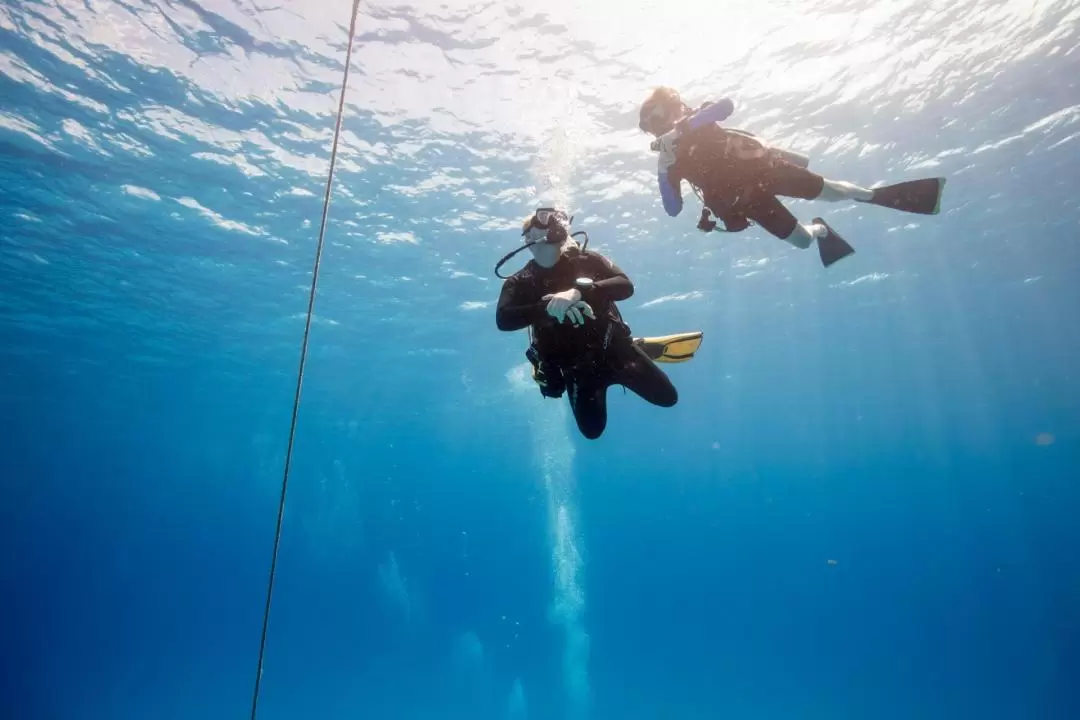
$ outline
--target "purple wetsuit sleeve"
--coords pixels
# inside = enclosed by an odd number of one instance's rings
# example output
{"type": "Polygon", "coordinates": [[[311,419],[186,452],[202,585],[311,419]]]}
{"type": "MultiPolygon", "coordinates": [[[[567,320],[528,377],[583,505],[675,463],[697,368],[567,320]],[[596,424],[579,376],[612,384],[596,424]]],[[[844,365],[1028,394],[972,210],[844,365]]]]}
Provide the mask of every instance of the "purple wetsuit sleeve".
{"type": "Polygon", "coordinates": [[[718,102],[708,105],[687,119],[687,129],[692,130],[714,122],[722,122],[728,118],[734,111],[734,102],[729,98],[724,98],[718,102]]]}
{"type": "Polygon", "coordinates": [[[666,170],[660,170],[658,173],[658,185],[664,208],[668,215],[674,217],[678,215],[681,211],[683,206],[683,201],[680,189],[678,185],[679,181],[675,178],[671,178],[666,170]]]}

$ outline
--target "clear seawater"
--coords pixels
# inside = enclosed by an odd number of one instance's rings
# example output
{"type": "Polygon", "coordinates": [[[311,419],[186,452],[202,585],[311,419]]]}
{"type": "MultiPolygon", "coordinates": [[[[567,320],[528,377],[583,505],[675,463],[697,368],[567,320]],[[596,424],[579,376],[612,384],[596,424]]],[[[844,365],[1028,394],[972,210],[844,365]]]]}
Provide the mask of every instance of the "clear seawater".
{"type": "MultiPolygon", "coordinates": [[[[1073,720],[1080,716],[1080,49],[1078,0],[757,0],[753,2],[365,2],[361,5],[277,568],[258,715],[259,719],[671,719],[1073,720]],[[703,329],[706,340],[693,362],[667,367],[681,400],[666,410],[612,388],[608,431],[596,442],[579,436],[564,401],[543,401],[524,371],[525,336],[495,329],[493,262],[518,243],[520,222],[537,203],[566,202],[599,248],[630,273],[637,291],[621,308],[637,335],[703,329]],[[694,196],[678,219],[665,216],[655,189],[655,156],[636,127],[638,104],[657,83],[678,87],[692,104],[732,96],[735,124],[810,155],[819,173],[868,185],[937,174],[949,178],[941,215],[929,218],[852,204],[790,203],[802,220],[822,213],[858,250],[833,268],[754,229],[731,237],[699,234],[694,196]]],[[[0,13],[0,713],[11,720],[249,718],[277,507],[349,24],[349,0],[4,0],[0,13]]]]}

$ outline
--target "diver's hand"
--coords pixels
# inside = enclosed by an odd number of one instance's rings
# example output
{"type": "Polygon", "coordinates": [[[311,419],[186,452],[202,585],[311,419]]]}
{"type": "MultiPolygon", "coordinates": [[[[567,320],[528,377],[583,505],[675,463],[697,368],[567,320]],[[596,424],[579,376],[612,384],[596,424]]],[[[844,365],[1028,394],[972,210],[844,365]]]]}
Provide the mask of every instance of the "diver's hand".
{"type": "Polygon", "coordinates": [[[558,322],[563,322],[566,317],[568,311],[572,306],[581,301],[581,294],[579,290],[574,287],[568,290],[550,295],[544,298],[549,300],[546,309],[547,313],[558,322]]]}
{"type": "Polygon", "coordinates": [[[589,304],[584,301],[578,301],[570,306],[566,312],[566,316],[574,326],[579,326],[583,324],[586,317],[595,320],[595,315],[593,310],[589,304]]]}

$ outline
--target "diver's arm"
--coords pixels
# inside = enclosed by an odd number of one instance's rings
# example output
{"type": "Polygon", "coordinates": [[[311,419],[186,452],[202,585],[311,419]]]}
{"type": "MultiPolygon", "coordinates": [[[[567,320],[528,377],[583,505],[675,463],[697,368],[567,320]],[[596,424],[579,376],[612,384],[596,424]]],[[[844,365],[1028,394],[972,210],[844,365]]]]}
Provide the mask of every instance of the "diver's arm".
{"type": "Polygon", "coordinates": [[[726,120],[734,111],[734,102],[729,98],[724,98],[718,102],[709,104],[687,118],[683,122],[685,123],[684,130],[693,130],[705,125],[726,120]]]}
{"type": "Polygon", "coordinates": [[[542,320],[545,314],[546,302],[538,301],[530,303],[522,303],[521,293],[517,292],[518,283],[511,278],[503,284],[496,310],[496,323],[499,330],[506,331],[515,331],[523,329],[534,323],[542,320]]]}
{"type": "Polygon", "coordinates": [[[590,259],[589,268],[596,276],[592,285],[581,291],[583,299],[587,302],[593,297],[600,295],[608,301],[621,301],[630,298],[634,292],[634,286],[632,282],[622,269],[606,257],[597,253],[590,253],[590,259]]]}
{"type": "Polygon", "coordinates": [[[675,217],[682,211],[683,201],[681,194],[681,176],[672,170],[677,161],[676,147],[680,133],[678,129],[673,130],[657,138],[652,145],[653,149],[658,152],[657,179],[659,191],[665,211],[669,216],[675,217]]]}
{"type": "Polygon", "coordinates": [[[683,199],[681,195],[680,184],[678,177],[671,176],[667,170],[663,169],[658,171],[658,184],[660,193],[664,208],[668,215],[672,217],[678,216],[683,207],[683,199]]]}

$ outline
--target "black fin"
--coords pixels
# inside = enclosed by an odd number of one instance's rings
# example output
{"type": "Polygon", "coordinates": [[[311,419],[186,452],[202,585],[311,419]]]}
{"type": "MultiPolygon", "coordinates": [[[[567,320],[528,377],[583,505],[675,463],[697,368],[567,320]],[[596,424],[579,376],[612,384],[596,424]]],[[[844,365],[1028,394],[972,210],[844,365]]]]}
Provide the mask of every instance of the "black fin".
{"type": "Polygon", "coordinates": [[[812,223],[824,225],[829,231],[825,238],[818,238],[817,245],[823,266],[827,268],[836,262],[854,253],[854,249],[821,218],[814,218],[812,223]]]}
{"type": "Polygon", "coordinates": [[[939,213],[942,193],[946,182],[946,178],[928,178],[894,184],[873,189],[873,196],[868,203],[906,212],[927,215],[935,215],[939,213]]]}

